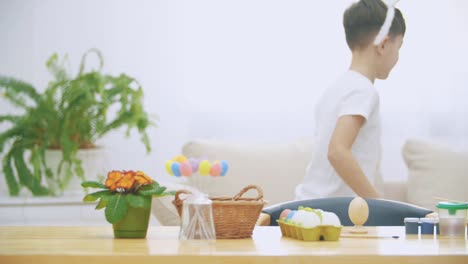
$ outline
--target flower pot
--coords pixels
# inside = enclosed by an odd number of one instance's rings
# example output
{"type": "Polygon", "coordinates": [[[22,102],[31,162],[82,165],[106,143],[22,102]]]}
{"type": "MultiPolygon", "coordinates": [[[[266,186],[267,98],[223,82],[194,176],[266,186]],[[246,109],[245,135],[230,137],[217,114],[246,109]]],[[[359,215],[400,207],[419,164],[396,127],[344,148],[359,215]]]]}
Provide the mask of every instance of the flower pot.
{"type": "MultiPolygon", "coordinates": [[[[57,176],[56,171],[62,158],[62,154],[61,150],[57,150],[47,149],[45,153],[45,158],[47,163],[54,173],[54,179],[48,182],[47,183],[48,178],[44,178],[44,183],[52,189],[56,196],[82,196],[85,192],[80,183],[85,180],[78,177],[75,172],[70,179],[65,176],[64,167],[62,170],[61,174],[57,176]],[[63,186],[59,186],[57,181],[60,181],[63,186]]],[[[105,148],[99,147],[91,149],[79,149],[77,153],[77,158],[81,160],[84,173],[86,180],[101,181],[100,177],[103,178],[106,173],[106,162],[107,153],[105,148]]]]}
{"type": "MultiPolygon", "coordinates": [[[[149,223],[149,219],[151,210],[151,205],[147,208],[139,208],[129,207],[126,216],[122,220],[118,222],[113,224],[114,236],[116,238],[145,238],[146,236],[149,223]]],[[[149,200],[150,205],[151,203],[151,197],[147,197],[149,200]]]]}

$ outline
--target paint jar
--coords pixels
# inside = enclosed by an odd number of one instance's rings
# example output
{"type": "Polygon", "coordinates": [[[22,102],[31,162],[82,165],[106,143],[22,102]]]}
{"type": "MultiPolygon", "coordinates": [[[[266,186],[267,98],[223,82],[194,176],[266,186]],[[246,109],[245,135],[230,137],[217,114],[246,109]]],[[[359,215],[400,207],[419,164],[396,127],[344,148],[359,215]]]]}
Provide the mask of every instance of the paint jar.
{"type": "Polygon", "coordinates": [[[438,208],[439,218],[440,236],[465,236],[465,231],[467,214],[468,210],[468,203],[439,202],[436,207],[438,208]]]}
{"type": "Polygon", "coordinates": [[[420,221],[420,230],[422,235],[427,234],[433,235],[437,224],[438,223],[438,219],[436,218],[421,218],[420,221]]]}
{"type": "Polygon", "coordinates": [[[419,218],[411,218],[407,217],[409,218],[404,218],[405,229],[405,233],[408,234],[418,234],[419,222],[419,218]]]}

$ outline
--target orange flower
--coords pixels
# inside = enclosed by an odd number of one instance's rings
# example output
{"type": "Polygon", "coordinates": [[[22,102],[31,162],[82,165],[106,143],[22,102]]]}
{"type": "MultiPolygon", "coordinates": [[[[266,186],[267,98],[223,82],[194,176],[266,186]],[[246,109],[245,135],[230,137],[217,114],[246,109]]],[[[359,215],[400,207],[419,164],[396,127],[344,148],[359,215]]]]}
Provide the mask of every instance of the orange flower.
{"type": "Polygon", "coordinates": [[[109,188],[111,191],[115,191],[117,187],[115,184],[122,178],[122,173],[119,171],[117,171],[113,170],[115,171],[110,171],[107,176],[106,183],[105,181],[105,186],[109,188]]]}
{"type": "Polygon", "coordinates": [[[117,188],[123,188],[127,191],[129,191],[133,186],[135,182],[135,172],[133,171],[125,171],[123,172],[124,176],[116,183],[117,188]]]}
{"type": "Polygon", "coordinates": [[[142,185],[151,184],[153,183],[153,180],[147,175],[143,172],[141,171],[137,171],[135,176],[135,180],[140,184],[142,185]]]}

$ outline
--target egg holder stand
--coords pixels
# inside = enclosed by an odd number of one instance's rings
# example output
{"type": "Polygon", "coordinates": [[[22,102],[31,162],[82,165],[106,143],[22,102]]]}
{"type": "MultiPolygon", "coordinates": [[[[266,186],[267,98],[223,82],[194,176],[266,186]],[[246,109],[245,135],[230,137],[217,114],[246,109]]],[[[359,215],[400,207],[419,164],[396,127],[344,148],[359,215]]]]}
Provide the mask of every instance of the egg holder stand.
{"type": "Polygon", "coordinates": [[[300,240],[309,241],[335,241],[339,240],[341,234],[342,226],[324,225],[319,225],[315,227],[310,227],[310,228],[298,226],[287,222],[283,220],[277,220],[278,225],[279,224],[281,232],[284,237],[288,237],[300,240]]]}
{"type": "Polygon", "coordinates": [[[369,208],[367,203],[363,198],[359,197],[355,197],[350,203],[348,209],[348,214],[351,221],[354,225],[349,231],[352,234],[367,234],[368,230],[364,227],[364,225],[368,218],[369,214],[369,208]]]}

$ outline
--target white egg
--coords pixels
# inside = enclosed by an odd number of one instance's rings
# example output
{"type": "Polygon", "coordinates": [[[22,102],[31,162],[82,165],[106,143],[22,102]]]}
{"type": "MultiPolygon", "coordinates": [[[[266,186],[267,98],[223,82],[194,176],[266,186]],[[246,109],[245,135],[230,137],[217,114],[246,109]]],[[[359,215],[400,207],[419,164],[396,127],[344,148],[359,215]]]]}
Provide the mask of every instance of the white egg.
{"type": "Polygon", "coordinates": [[[306,228],[310,228],[314,227],[318,225],[320,225],[320,219],[316,213],[312,212],[306,212],[305,217],[305,218],[303,219],[302,226],[306,228]]]}
{"type": "Polygon", "coordinates": [[[297,225],[301,225],[303,221],[304,217],[305,219],[305,214],[306,212],[302,210],[297,210],[293,217],[290,219],[297,225]]]}
{"type": "Polygon", "coordinates": [[[332,212],[323,212],[322,215],[322,225],[328,225],[337,226],[341,226],[341,224],[340,220],[336,214],[332,212]]]}
{"type": "Polygon", "coordinates": [[[314,213],[319,217],[320,223],[322,223],[322,215],[324,211],[320,209],[314,209],[313,212],[314,213]]]}

